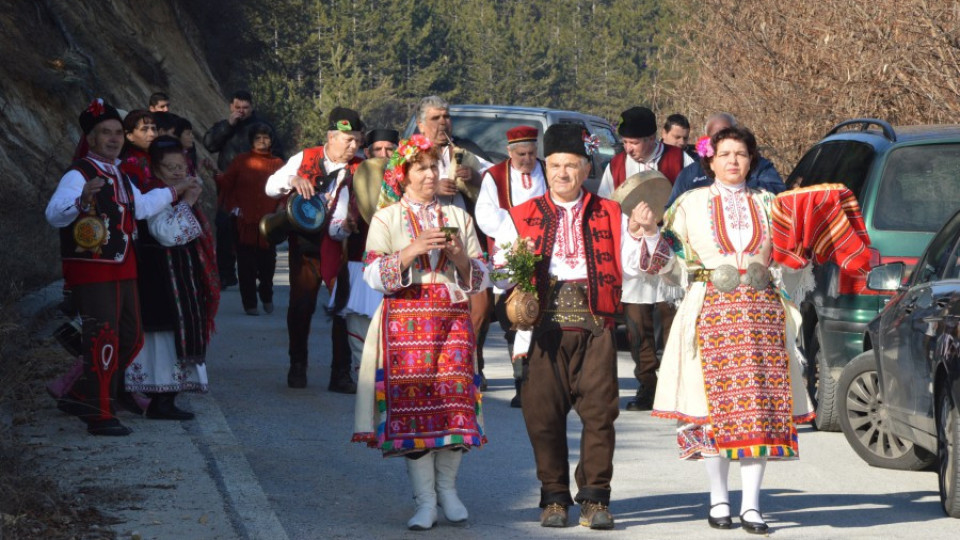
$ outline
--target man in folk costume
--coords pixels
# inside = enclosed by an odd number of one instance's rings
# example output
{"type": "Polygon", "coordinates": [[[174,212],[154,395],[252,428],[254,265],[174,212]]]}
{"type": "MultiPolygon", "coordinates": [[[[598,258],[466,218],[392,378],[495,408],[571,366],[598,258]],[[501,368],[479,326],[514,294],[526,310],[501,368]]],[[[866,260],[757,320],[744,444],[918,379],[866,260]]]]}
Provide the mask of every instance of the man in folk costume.
{"type": "Polygon", "coordinates": [[[123,146],[124,132],[118,110],[97,98],[80,114],[79,122],[89,149],[85,156],[74,162],[61,179],[45,211],[47,222],[59,228],[64,280],[82,320],[83,373],[58,402],[58,408],[85,420],[88,432],[95,435],[124,436],[132,432],[114,416],[113,401],[122,390],[123,372],[143,344],[137,285],[137,264],[134,246],[136,239],[136,220],[149,218],[177,200],[193,183],[185,181],[144,195],[119,168],[119,155],[123,146]]]}
{"type": "Polygon", "coordinates": [[[364,152],[367,158],[389,158],[396,149],[399,142],[399,132],[392,129],[377,128],[369,131],[366,136],[364,152]]]}
{"type": "MultiPolygon", "coordinates": [[[[616,203],[585,191],[581,187],[590,170],[589,152],[595,149],[585,138],[582,127],[572,124],[554,124],[544,134],[548,194],[530,200],[509,210],[511,221],[505,223],[496,236],[498,243],[526,242],[541,259],[537,264],[534,279],[542,313],[534,326],[531,350],[523,366],[524,383],[521,388],[524,419],[533,448],[541,490],[541,526],[562,527],[568,524],[568,508],[575,501],[570,495],[567,432],[567,415],[572,407],[582,420],[580,461],[574,476],[579,489],[575,499],[581,505],[580,524],[595,529],[613,529],[614,523],[609,507],[615,440],[614,421],[618,415],[618,389],[613,317],[619,313],[623,275],[635,275],[639,270],[638,242],[627,234],[627,222],[616,203]],[[635,269],[623,261],[636,261],[635,269]]],[[[505,251],[500,250],[494,256],[494,265],[503,267],[505,251]]],[[[501,280],[497,285],[505,289],[513,284],[501,280]]]]}
{"type": "MultiPolygon", "coordinates": [[[[356,111],[336,106],[329,114],[327,137],[324,145],[306,149],[290,158],[287,163],[268,179],[265,190],[268,196],[278,198],[296,192],[308,199],[318,193],[324,195],[329,210],[336,207],[337,199],[362,161],[356,154],[362,142],[364,125],[356,111]]],[[[290,365],[287,382],[290,388],[305,388],[307,383],[308,343],[311,319],[316,309],[317,297],[321,281],[331,290],[341,269],[343,256],[342,242],[331,238],[325,230],[314,235],[291,233],[289,240],[290,302],[287,313],[290,365]]],[[[356,385],[350,374],[350,350],[345,319],[334,315],[332,326],[332,357],[329,390],[342,393],[355,393],[356,385]]]]}
{"type": "MultiPolygon", "coordinates": [[[[638,382],[636,397],[625,406],[628,411],[651,410],[656,387],[659,362],[657,355],[657,343],[664,344],[676,310],[673,302],[682,297],[682,289],[665,283],[660,276],[641,275],[624,280],[622,302],[631,356],[635,364],[634,375],[638,382]],[[655,335],[654,312],[660,317],[660,336],[655,335]]],[[[634,107],[622,112],[618,130],[624,142],[624,151],[614,156],[604,173],[598,192],[599,196],[608,197],[632,175],[649,170],[660,171],[672,184],[683,168],[694,161],[681,149],[656,140],[658,129],[655,115],[650,109],[643,107],[634,107]]]]}
{"type": "MultiPolygon", "coordinates": [[[[545,163],[537,158],[537,146],[538,130],[531,126],[518,126],[506,131],[508,159],[491,167],[484,173],[476,208],[476,222],[483,233],[488,237],[488,253],[494,252],[495,236],[503,223],[510,221],[509,209],[533,198],[542,196],[546,192],[545,163]]],[[[504,332],[514,370],[516,394],[509,404],[518,409],[521,405],[522,360],[526,357],[530,343],[531,332],[511,330],[511,325],[506,319],[505,302],[508,294],[500,294],[495,310],[504,332]]]]}
{"type": "MultiPolygon", "coordinates": [[[[449,103],[440,97],[435,95],[422,98],[418,106],[417,115],[417,124],[419,132],[441,149],[439,165],[440,183],[437,195],[441,204],[452,204],[467,211],[470,216],[475,218],[474,207],[481,182],[481,172],[492,165],[482,154],[482,150],[473,142],[454,137],[452,122],[449,112],[449,103]]],[[[478,371],[483,379],[481,390],[486,390],[486,385],[483,371],[484,363],[482,351],[493,303],[492,292],[489,288],[470,295],[471,317],[476,333],[478,371]]],[[[480,237],[481,245],[485,245],[485,239],[480,237]]]]}

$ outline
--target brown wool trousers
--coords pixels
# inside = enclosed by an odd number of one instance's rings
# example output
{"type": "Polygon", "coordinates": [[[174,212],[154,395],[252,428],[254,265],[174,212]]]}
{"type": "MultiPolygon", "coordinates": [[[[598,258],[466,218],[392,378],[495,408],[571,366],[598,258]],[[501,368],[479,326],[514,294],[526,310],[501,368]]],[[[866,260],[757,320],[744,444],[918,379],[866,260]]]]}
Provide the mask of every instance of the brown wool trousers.
{"type": "Polygon", "coordinates": [[[599,335],[580,330],[535,332],[531,352],[524,367],[524,382],[521,388],[524,420],[533,449],[541,488],[541,508],[553,502],[570,505],[574,502],[570,497],[567,431],[567,416],[571,409],[577,412],[583,425],[580,441],[580,460],[574,473],[578,489],[576,502],[591,501],[609,504],[615,441],[614,422],[619,413],[615,341],[611,330],[605,330],[599,335]]]}
{"type": "Polygon", "coordinates": [[[669,302],[659,302],[654,304],[637,304],[623,303],[624,317],[631,356],[635,364],[634,375],[644,390],[652,397],[657,385],[657,371],[661,365],[657,357],[657,344],[658,340],[654,330],[654,309],[659,314],[661,325],[660,345],[665,345],[677,309],[669,302]]]}

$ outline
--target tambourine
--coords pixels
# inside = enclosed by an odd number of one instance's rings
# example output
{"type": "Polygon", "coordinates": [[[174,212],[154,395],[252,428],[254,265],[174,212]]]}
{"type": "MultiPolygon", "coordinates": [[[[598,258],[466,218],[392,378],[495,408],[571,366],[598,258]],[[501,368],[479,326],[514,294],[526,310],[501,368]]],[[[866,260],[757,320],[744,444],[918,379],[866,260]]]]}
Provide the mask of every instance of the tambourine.
{"type": "Polygon", "coordinates": [[[321,232],[325,223],[327,215],[326,201],[320,193],[309,199],[305,198],[297,193],[293,193],[287,200],[282,209],[277,212],[266,215],[260,220],[259,227],[262,236],[271,244],[278,244],[283,242],[291,231],[307,234],[316,234],[321,232]]]}

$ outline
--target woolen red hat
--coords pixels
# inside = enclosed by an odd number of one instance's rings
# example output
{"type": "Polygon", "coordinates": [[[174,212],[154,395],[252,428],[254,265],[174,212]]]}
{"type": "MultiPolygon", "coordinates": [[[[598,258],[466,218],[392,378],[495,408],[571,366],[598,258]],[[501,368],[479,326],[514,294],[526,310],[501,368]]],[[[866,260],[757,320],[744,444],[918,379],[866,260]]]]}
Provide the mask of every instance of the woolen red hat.
{"type": "Polygon", "coordinates": [[[506,135],[508,144],[511,144],[523,142],[537,142],[538,131],[535,127],[523,125],[517,126],[506,131],[506,135]]]}

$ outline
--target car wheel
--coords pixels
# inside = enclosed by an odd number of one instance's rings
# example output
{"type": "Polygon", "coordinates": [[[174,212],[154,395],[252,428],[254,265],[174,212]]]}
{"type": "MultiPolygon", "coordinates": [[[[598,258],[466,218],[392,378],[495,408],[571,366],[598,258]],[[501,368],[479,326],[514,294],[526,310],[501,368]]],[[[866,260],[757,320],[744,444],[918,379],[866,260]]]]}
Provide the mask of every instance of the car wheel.
{"type": "Polygon", "coordinates": [[[814,427],[821,431],[840,431],[839,418],[839,409],[836,398],[837,390],[837,384],[825,362],[825,356],[817,338],[817,329],[815,326],[808,343],[804,343],[803,352],[807,360],[807,365],[805,371],[807,393],[815,409],[816,417],[813,423],[814,427]]]}
{"type": "Polygon", "coordinates": [[[938,397],[937,418],[937,442],[939,487],[942,506],[946,514],[955,518],[960,518],[960,414],[947,388],[940,388],[938,397]]]}
{"type": "Polygon", "coordinates": [[[891,431],[880,388],[875,357],[873,351],[867,351],[854,358],[844,369],[839,382],[840,399],[840,425],[849,444],[858,455],[871,466],[903,470],[919,470],[927,467],[934,461],[935,456],[916,446],[909,440],[899,437],[891,431]]]}
{"type": "Polygon", "coordinates": [[[814,424],[819,431],[840,431],[839,414],[837,399],[837,393],[838,381],[834,379],[825,362],[825,356],[823,350],[819,348],[815,356],[817,377],[816,382],[816,416],[814,424]]]}

